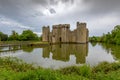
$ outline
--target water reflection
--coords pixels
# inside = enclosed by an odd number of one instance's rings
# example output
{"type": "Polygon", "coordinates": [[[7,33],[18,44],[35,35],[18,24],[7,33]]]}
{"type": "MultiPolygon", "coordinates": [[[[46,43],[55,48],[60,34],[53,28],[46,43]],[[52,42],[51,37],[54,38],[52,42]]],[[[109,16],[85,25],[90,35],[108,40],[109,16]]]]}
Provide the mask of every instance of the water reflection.
{"type": "Polygon", "coordinates": [[[103,49],[106,50],[107,53],[111,53],[117,61],[118,58],[119,60],[120,58],[120,45],[110,44],[103,43],[99,43],[100,47],[101,45],[103,49]]]}
{"type": "Polygon", "coordinates": [[[89,45],[87,44],[65,44],[55,45],[45,46],[41,48],[40,46],[33,47],[31,46],[19,46],[8,48],[10,47],[0,47],[0,57],[9,56],[13,56],[23,60],[24,61],[28,63],[34,63],[38,66],[40,66],[46,68],[50,68],[55,69],[63,67],[71,66],[76,65],[80,65],[84,63],[87,64],[92,65],[96,65],[101,62],[105,61],[110,62],[114,62],[116,60],[120,59],[120,45],[105,44],[97,43],[90,43],[89,45]]]}
{"type": "Polygon", "coordinates": [[[0,47],[0,57],[9,56],[15,56],[20,52],[18,51],[22,51],[22,53],[25,52],[25,53],[29,53],[33,52],[33,51],[35,47],[27,46],[10,46],[6,47],[0,47]]]}
{"type": "Polygon", "coordinates": [[[33,51],[35,47],[29,46],[9,46],[7,47],[0,47],[0,53],[7,52],[15,52],[19,50],[23,50],[24,52],[28,52],[28,53],[33,51]]]}
{"type": "Polygon", "coordinates": [[[85,63],[86,61],[86,57],[88,53],[88,44],[61,44],[59,45],[52,45],[48,47],[43,48],[43,55],[41,55],[45,58],[49,58],[50,57],[50,53],[52,53],[52,59],[57,60],[65,61],[69,61],[70,59],[70,55],[75,55],[76,59],[76,63],[78,64],[79,63],[85,63]]]}
{"type": "Polygon", "coordinates": [[[27,46],[23,47],[22,48],[22,49],[24,52],[28,52],[29,53],[33,51],[34,49],[35,48],[30,46],[26,47],[27,46]]]}
{"type": "Polygon", "coordinates": [[[91,44],[94,48],[97,44],[97,42],[91,42],[91,44]]]}

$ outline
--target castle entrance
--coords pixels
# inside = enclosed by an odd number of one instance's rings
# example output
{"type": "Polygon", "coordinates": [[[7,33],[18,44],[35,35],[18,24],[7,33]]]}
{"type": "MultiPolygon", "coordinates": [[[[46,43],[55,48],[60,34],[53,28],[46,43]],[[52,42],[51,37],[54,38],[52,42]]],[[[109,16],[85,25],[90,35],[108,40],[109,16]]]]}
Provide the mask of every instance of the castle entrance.
{"type": "Polygon", "coordinates": [[[60,43],[62,42],[61,36],[59,39],[60,43]]]}

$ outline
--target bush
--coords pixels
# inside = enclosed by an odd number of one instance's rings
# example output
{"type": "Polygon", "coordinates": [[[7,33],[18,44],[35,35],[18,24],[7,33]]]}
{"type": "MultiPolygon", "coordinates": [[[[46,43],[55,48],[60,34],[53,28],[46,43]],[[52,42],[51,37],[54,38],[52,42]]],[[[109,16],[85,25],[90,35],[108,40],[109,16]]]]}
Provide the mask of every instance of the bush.
{"type": "Polygon", "coordinates": [[[82,76],[86,77],[90,77],[91,73],[91,68],[89,66],[85,65],[79,67],[73,66],[69,67],[61,69],[60,68],[60,73],[67,75],[69,74],[73,74],[82,76]]]}
{"type": "Polygon", "coordinates": [[[112,71],[116,71],[116,70],[120,69],[120,63],[114,63],[102,62],[104,63],[100,63],[98,66],[94,67],[92,71],[95,73],[101,72],[106,73],[108,73],[112,71]]]}

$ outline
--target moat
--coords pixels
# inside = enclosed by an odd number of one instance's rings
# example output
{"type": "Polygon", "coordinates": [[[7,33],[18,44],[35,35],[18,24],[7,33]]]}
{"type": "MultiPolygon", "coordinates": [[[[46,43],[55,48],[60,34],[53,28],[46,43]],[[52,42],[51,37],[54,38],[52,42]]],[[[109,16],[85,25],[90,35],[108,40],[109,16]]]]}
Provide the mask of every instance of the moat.
{"type": "Polygon", "coordinates": [[[84,64],[87,64],[92,66],[96,65],[101,62],[105,61],[109,62],[113,62],[119,60],[120,58],[120,46],[116,45],[108,44],[93,43],[89,43],[87,44],[63,44],[55,45],[40,47],[23,47],[22,49],[18,49],[18,51],[16,46],[16,50],[9,51],[9,47],[0,47],[0,57],[10,56],[19,58],[28,63],[32,63],[36,66],[40,66],[45,68],[49,68],[56,69],[64,67],[76,65],[77,66],[84,64]]]}

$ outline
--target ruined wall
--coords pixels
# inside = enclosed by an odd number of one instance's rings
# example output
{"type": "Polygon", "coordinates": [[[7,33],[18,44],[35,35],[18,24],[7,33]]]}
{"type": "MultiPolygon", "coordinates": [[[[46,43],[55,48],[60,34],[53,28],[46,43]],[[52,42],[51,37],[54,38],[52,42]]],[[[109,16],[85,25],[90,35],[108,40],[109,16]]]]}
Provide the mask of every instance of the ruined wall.
{"type": "Polygon", "coordinates": [[[42,34],[43,32],[42,37],[42,41],[50,42],[49,41],[49,35],[50,31],[49,26],[45,27],[45,25],[42,29],[42,34]]]}

